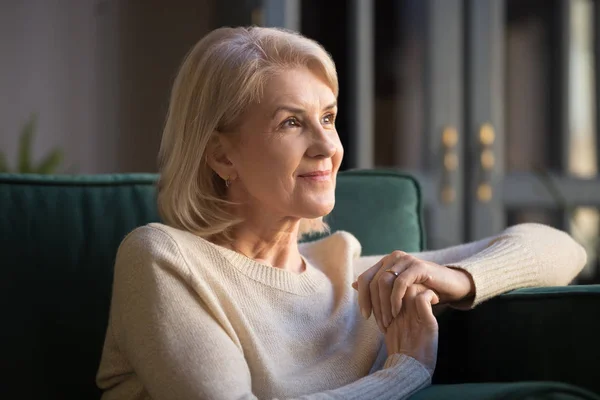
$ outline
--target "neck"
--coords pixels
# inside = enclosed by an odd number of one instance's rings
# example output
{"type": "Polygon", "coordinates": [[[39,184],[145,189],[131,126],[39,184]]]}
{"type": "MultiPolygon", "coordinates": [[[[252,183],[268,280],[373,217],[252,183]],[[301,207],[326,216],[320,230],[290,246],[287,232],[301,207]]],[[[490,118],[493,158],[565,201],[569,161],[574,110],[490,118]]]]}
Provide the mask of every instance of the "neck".
{"type": "Polygon", "coordinates": [[[252,225],[250,221],[241,224],[236,227],[233,233],[234,240],[224,245],[250,258],[267,264],[273,267],[283,269],[295,273],[300,273],[304,271],[305,267],[304,263],[299,251],[297,242],[298,236],[299,220],[292,221],[282,221],[271,226],[260,226],[252,225]]]}

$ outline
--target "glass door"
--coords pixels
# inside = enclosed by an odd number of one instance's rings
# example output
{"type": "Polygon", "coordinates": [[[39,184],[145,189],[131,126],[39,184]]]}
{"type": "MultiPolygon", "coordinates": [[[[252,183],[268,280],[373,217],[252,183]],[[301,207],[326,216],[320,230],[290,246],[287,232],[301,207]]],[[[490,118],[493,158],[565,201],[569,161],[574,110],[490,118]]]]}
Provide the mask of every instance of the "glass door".
{"type": "Polygon", "coordinates": [[[597,265],[600,194],[600,180],[597,175],[598,167],[597,37],[596,18],[598,14],[597,3],[591,0],[469,0],[467,4],[466,71],[468,93],[466,101],[468,191],[465,195],[468,225],[467,232],[470,239],[485,237],[511,224],[528,221],[545,223],[569,231],[588,250],[589,262],[579,281],[592,281],[598,278],[597,265]]]}
{"type": "Polygon", "coordinates": [[[466,181],[464,160],[465,152],[465,135],[464,114],[465,110],[464,43],[465,3],[461,0],[383,0],[375,2],[374,54],[375,82],[374,140],[375,166],[401,169],[417,177],[423,189],[425,204],[428,249],[440,248],[462,243],[466,239],[464,197],[466,181]]]}

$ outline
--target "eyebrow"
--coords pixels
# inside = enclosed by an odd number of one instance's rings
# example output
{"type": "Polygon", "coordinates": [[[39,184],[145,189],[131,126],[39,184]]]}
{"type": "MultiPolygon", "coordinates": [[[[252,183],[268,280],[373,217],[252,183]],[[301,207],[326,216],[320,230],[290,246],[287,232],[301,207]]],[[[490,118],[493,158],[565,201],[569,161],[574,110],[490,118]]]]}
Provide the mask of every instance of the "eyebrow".
{"type": "MultiPolygon", "coordinates": [[[[281,111],[287,111],[292,113],[301,114],[305,113],[305,110],[301,108],[295,108],[297,107],[283,105],[276,108],[272,115],[272,119],[273,118],[281,111]]],[[[337,105],[337,101],[334,101],[334,102],[323,108],[325,109],[322,110],[328,110],[336,107],[337,105]]]]}

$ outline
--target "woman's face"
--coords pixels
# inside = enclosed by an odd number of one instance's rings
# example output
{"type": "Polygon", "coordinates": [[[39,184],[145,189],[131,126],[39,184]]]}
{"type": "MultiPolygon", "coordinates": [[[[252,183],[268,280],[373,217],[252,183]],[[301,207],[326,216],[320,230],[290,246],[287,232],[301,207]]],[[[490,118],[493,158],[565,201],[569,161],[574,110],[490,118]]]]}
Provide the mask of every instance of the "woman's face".
{"type": "Polygon", "coordinates": [[[336,177],[343,155],[343,149],[335,127],[335,121],[337,109],[335,96],[325,80],[308,69],[301,68],[284,71],[271,78],[264,89],[262,100],[251,106],[243,116],[235,140],[227,153],[235,173],[229,192],[232,200],[248,205],[250,212],[268,213],[272,216],[286,218],[316,218],[328,214],[334,207],[336,177]]]}

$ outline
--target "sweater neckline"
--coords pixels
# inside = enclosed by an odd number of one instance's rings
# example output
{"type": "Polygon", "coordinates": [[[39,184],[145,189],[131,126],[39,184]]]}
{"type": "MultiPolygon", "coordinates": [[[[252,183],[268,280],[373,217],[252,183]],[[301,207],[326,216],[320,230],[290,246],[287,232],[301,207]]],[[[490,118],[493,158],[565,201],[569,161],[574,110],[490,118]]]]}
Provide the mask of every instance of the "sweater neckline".
{"type": "Polygon", "coordinates": [[[301,256],[305,264],[305,270],[301,273],[297,274],[278,268],[271,266],[248,257],[234,250],[213,243],[203,238],[198,237],[211,249],[223,258],[224,258],[228,265],[240,273],[258,282],[270,287],[290,293],[303,296],[321,292],[326,288],[329,281],[326,275],[312,264],[302,253],[301,256]]]}

